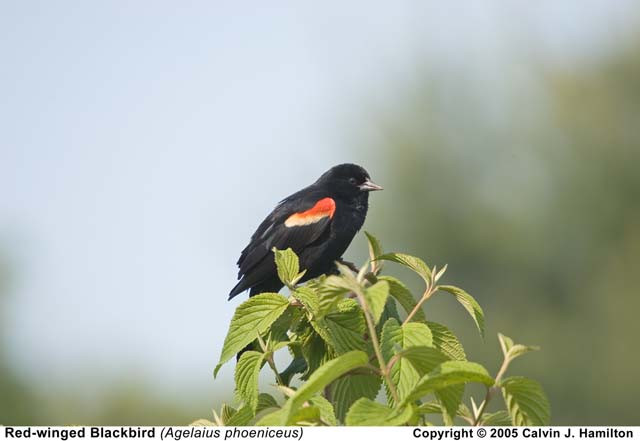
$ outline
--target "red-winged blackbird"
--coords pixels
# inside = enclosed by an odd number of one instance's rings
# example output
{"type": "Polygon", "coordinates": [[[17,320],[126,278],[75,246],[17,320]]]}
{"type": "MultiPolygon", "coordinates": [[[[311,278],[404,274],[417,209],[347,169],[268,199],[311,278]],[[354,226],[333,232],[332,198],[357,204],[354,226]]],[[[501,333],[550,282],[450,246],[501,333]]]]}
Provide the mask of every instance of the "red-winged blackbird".
{"type": "Polygon", "coordinates": [[[251,296],[264,292],[277,292],[284,286],[278,277],[272,248],[282,249],[291,248],[299,257],[301,269],[307,270],[301,282],[325,274],[335,272],[335,261],[339,260],[364,222],[368,208],[368,196],[370,191],[383,189],[371,181],[366,169],[354,164],[342,164],[334,167],[326,172],[314,183],[282,200],[260,225],[253,235],[249,244],[242,252],[237,264],[239,268],[239,282],[230,292],[229,299],[248,289],[251,296]]]}

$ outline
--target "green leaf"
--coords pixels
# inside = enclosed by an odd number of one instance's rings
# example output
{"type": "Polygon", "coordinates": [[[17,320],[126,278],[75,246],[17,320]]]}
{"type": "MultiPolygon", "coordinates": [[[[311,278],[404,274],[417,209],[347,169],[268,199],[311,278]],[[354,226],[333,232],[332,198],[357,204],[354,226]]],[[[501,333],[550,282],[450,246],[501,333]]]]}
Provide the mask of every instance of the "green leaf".
{"type": "Polygon", "coordinates": [[[300,301],[308,312],[313,316],[317,316],[320,310],[320,300],[317,292],[309,287],[304,286],[300,286],[295,288],[292,292],[293,297],[300,301]]]}
{"type": "MultiPolygon", "coordinates": [[[[391,367],[390,374],[390,378],[395,386],[401,401],[413,388],[419,379],[420,376],[409,361],[400,357],[391,367]]],[[[382,355],[387,363],[399,352],[406,348],[404,346],[404,336],[403,329],[395,319],[390,319],[384,324],[380,342],[382,355]]],[[[388,404],[392,405],[395,404],[391,393],[389,389],[389,385],[385,382],[385,386],[388,404]]]]}
{"type": "Polygon", "coordinates": [[[430,285],[432,278],[431,271],[425,262],[421,259],[417,257],[401,253],[387,253],[378,257],[378,259],[392,261],[403,265],[411,269],[423,278],[426,283],[430,285]]]}
{"type": "MultiPolygon", "coordinates": [[[[404,359],[409,361],[417,373],[420,378],[430,372],[442,363],[450,359],[439,350],[433,347],[423,346],[412,346],[399,353],[404,359]]],[[[442,405],[442,412],[444,421],[446,425],[452,425],[456,412],[461,401],[464,388],[462,385],[454,385],[435,391],[436,396],[442,405]]],[[[415,379],[411,389],[419,379],[415,379]]],[[[402,396],[409,392],[403,392],[402,396]]],[[[401,396],[400,399],[405,397],[401,396]]]]}
{"type": "Polygon", "coordinates": [[[389,284],[385,281],[379,281],[364,291],[364,297],[372,314],[375,324],[378,323],[383,312],[389,293],[389,284]]]}
{"type": "MultiPolygon", "coordinates": [[[[388,362],[399,353],[414,346],[428,346],[432,344],[432,337],[431,332],[425,324],[413,322],[407,323],[401,326],[395,319],[390,319],[384,324],[381,340],[381,351],[384,358],[388,362]]],[[[396,386],[400,401],[412,390],[419,379],[421,375],[413,364],[420,363],[420,355],[425,355],[423,361],[427,362],[425,353],[418,353],[419,350],[415,350],[408,353],[415,356],[413,362],[400,356],[400,358],[392,365],[390,374],[391,380],[396,386]]],[[[391,403],[391,394],[388,392],[389,402],[391,403]]]]}
{"type": "Polygon", "coordinates": [[[381,377],[373,375],[347,375],[336,380],[331,387],[331,397],[335,407],[336,416],[343,422],[349,408],[358,398],[365,397],[374,400],[378,394],[382,381],[381,377]]]}
{"type": "Polygon", "coordinates": [[[236,393],[241,400],[255,413],[258,403],[258,381],[259,373],[262,367],[265,353],[253,351],[246,351],[241,356],[236,365],[235,374],[236,393]]]}
{"type": "Polygon", "coordinates": [[[383,325],[388,319],[393,318],[397,320],[397,321],[401,321],[397,308],[396,301],[393,297],[389,296],[386,301],[385,306],[380,319],[376,327],[377,335],[381,335],[383,325]]]}
{"type": "Polygon", "coordinates": [[[412,322],[402,324],[404,342],[403,347],[418,346],[433,346],[433,337],[430,329],[425,323],[412,322]]]}
{"type": "Polygon", "coordinates": [[[383,265],[383,261],[376,259],[383,254],[382,247],[379,241],[376,237],[369,233],[365,231],[368,242],[370,259],[371,263],[371,270],[375,275],[381,270],[383,265]]]}
{"type": "Polygon", "coordinates": [[[384,405],[371,400],[367,398],[361,398],[352,405],[347,414],[345,421],[348,426],[398,426],[406,424],[411,418],[413,414],[413,410],[411,406],[404,406],[398,409],[392,409],[384,405]]]}
{"type": "Polygon", "coordinates": [[[316,406],[308,406],[297,409],[289,419],[288,425],[302,425],[304,422],[304,425],[315,425],[320,421],[321,415],[321,410],[316,406]]]}
{"type": "Polygon", "coordinates": [[[445,361],[449,360],[448,357],[434,347],[424,346],[411,346],[397,354],[409,361],[416,371],[421,377],[432,371],[432,370],[445,361]]]}
{"type": "Polygon", "coordinates": [[[245,405],[238,409],[238,411],[231,416],[226,422],[225,420],[225,425],[230,426],[245,426],[250,425],[251,421],[254,417],[254,413],[250,407],[245,405]]]}
{"type": "Polygon", "coordinates": [[[221,409],[221,418],[223,423],[226,424],[226,420],[227,422],[237,411],[236,409],[230,406],[225,403],[223,403],[221,409]]]}
{"type": "Polygon", "coordinates": [[[511,361],[520,356],[528,352],[535,351],[539,350],[541,348],[537,346],[528,346],[520,344],[514,344],[512,339],[498,332],[498,336],[503,354],[505,358],[511,361]]]}
{"type": "Polygon", "coordinates": [[[419,414],[441,414],[442,412],[442,408],[440,404],[435,402],[427,402],[429,403],[424,403],[419,406],[417,410],[419,414]]]}
{"type": "Polygon", "coordinates": [[[279,250],[274,247],[273,251],[275,255],[275,260],[278,276],[282,282],[284,284],[290,287],[294,286],[299,278],[299,261],[298,257],[290,247],[285,250],[279,250]]]}
{"type": "Polygon", "coordinates": [[[506,358],[508,352],[514,344],[513,340],[509,337],[500,333],[498,333],[498,337],[504,357],[506,358]]]}
{"type": "Polygon", "coordinates": [[[306,362],[306,370],[301,378],[305,380],[320,366],[329,359],[329,355],[327,351],[327,348],[322,338],[317,333],[311,333],[305,340],[302,347],[302,352],[304,359],[306,362]]]}
{"type": "Polygon", "coordinates": [[[285,416],[286,412],[284,408],[282,408],[269,413],[268,413],[260,418],[255,424],[257,426],[279,426],[283,425],[283,419],[285,416]]]}
{"type": "Polygon", "coordinates": [[[429,374],[425,375],[419,380],[413,389],[404,399],[402,404],[416,400],[428,394],[453,385],[471,382],[477,382],[482,383],[488,386],[492,386],[494,382],[484,367],[476,363],[456,360],[457,361],[446,361],[441,364],[429,374]]]}
{"type": "Polygon", "coordinates": [[[457,384],[437,390],[434,393],[436,397],[441,404],[443,421],[445,425],[449,426],[453,425],[453,420],[457,414],[461,403],[464,392],[464,384],[457,384]]]}
{"type": "Polygon", "coordinates": [[[328,314],[323,319],[312,320],[311,323],[314,328],[329,345],[335,349],[336,353],[341,354],[353,350],[362,350],[365,348],[364,333],[366,324],[363,313],[358,303],[352,299],[342,299],[336,306],[336,310],[328,314]]]}
{"type": "Polygon", "coordinates": [[[466,360],[466,355],[463,347],[455,335],[445,326],[435,322],[428,321],[427,324],[432,333],[434,346],[450,358],[454,360],[466,360]]]}
{"type": "Polygon", "coordinates": [[[486,426],[512,426],[512,421],[510,416],[507,411],[499,411],[494,413],[485,413],[481,420],[481,425],[486,426]]]}
{"type": "Polygon", "coordinates": [[[289,385],[291,380],[294,375],[299,374],[305,372],[308,368],[307,364],[304,358],[296,356],[284,370],[280,372],[280,376],[283,381],[285,385],[289,385]]]}
{"type": "Polygon", "coordinates": [[[458,301],[469,313],[474,320],[482,337],[484,338],[484,314],[482,309],[475,299],[470,295],[460,288],[453,286],[443,285],[438,288],[453,295],[458,301]]]}
{"type": "MultiPolygon", "coordinates": [[[[414,309],[417,303],[413,295],[407,287],[399,279],[389,276],[379,276],[377,280],[382,280],[387,282],[389,286],[389,294],[396,299],[407,313],[408,314],[414,309]]],[[[420,308],[412,318],[412,321],[422,322],[426,321],[424,311],[420,308]]]]}
{"type": "Polygon", "coordinates": [[[540,346],[527,346],[520,344],[514,344],[516,345],[512,346],[508,354],[508,357],[512,360],[526,353],[540,350],[540,346]]]}
{"type": "Polygon", "coordinates": [[[317,290],[319,299],[319,310],[315,318],[321,318],[334,309],[335,305],[341,300],[342,300],[347,293],[351,292],[349,285],[344,279],[338,276],[333,275],[324,279],[324,281],[318,284],[317,290]]]}
{"type": "Polygon", "coordinates": [[[269,408],[279,408],[278,404],[275,398],[267,393],[260,393],[258,397],[258,401],[256,409],[255,413],[257,413],[269,408]]]}
{"type": "Polygon", "coordinates": [[[344,374],[354,369],[368,364],[368,357],[366,353],[362,351],[353,351],[342,355],[320,366],[283,406],[283,413],[278,425],[285,425],[290,423],[290,419],[301,406],[314,395],[335,380],[344,374]]]}
{"type": "Polygon", "coordinates": [[[275,293],[263,293],[250,298],[239,306],[236,310],[227,335],[225,340],[219,362],[214,371],[214,377],[222,365],[251,342],[256,339],[259,334],[263,332],[286,310],[289,305],[288,301],[285,297],[275,293]]]}
{"type": "Polygon", "coordinates": [[[550,405],[545,393],[539,383],[533,380],[523,377],[509,377],[501,381],[499,385],[502,389],[505,402],[514,426],[535,425],[549,425],[550,419],[550,405]]]}
{"type": "Polygon", "coordinates": [[[312,405],[318,408],[320,412],[320,417],[322,421],[331,426],[335,426],[338,424],[336,418],[332,404],[325,398],[320,395],[316,395],[309,400],[312,405]]]}

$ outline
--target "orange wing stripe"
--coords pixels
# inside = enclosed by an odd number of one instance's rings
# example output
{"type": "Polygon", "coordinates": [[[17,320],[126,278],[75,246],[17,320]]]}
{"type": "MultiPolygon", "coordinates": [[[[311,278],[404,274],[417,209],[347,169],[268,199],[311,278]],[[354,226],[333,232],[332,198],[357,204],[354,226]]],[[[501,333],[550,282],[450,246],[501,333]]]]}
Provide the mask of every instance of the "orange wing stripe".
{"type": "Polygon", "coordinates": [[[304,226],[317,222],[323,218],[326,217],[332,218],[335,212],[336,207],[335,202],[332,198],[327,197],[320,200],[310,209],[299,213],[295,213],[285,220],[285,227],[304,226]]]}

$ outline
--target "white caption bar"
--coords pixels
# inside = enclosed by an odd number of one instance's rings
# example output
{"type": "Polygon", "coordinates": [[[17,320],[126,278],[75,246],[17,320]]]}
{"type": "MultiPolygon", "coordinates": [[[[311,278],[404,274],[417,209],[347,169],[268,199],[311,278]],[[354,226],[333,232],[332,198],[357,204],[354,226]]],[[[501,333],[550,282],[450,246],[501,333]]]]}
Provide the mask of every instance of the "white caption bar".
{"type": "Polygon", "coordinates": [[[70,427],[36,427],[0,426],[0,441],[8,440],[58,440],[63,441],[74,440],[131,440],[135,441],[150,440],[175,441],[194,440],[265,440],[352,441],[362,439],[369,441],[375,440],[396,441],[408,440],[453,441],[472,439],[477,440],[487,439],[496,440],[527,440],[531,439],[548,440],[580,440],[584,439],[613,440],[627,439],[640,441],[640,426],[594,426],[502,427],[316,427],[176,427],[172,426],[138,427],[119,426],[109,427],[76,426],[70,427]]]}

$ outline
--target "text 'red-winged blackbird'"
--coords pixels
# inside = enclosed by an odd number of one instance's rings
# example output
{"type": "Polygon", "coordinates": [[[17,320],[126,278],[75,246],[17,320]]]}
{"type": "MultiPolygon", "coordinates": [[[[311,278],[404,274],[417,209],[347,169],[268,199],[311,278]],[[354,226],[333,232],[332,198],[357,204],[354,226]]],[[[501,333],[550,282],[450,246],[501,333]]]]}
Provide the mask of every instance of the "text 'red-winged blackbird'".
{"type": "Polygon", "coordinates": [[[364,168],[354,164],[342,164],[334,167],[326,172],[314,183],[282,200],[260,225],[251,238],[249,245],[243,250],[237,263],[239,267],[239,282],[230,292],[229,299],[248,289],[251,296],[264,292],[277,292],[284,286],[278,277],[272,248],[282,249],[291,248],[299,257],[301,270],[307,270],[301,282],[335,271],[335,261],[339,260],[364,222],[367,213],[369,192],[383,189],[372,181],[364,168]]]}

